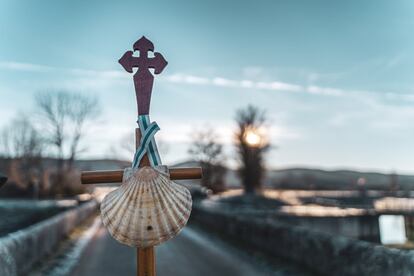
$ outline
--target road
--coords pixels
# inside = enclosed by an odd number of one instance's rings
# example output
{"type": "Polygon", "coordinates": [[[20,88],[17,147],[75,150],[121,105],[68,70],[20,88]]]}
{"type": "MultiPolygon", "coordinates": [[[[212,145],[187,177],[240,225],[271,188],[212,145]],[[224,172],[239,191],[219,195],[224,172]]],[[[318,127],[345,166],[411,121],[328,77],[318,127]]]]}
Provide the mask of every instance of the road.
{"type": "MultiPolygon", "coordinates": [[[[284,264],[276,268],[272,265],[270,266],[253,257],[215,236],[208,234],[200,229],[189,226],[185,228],[176,238],[161,245],[156,248],[157,264],[156,262],[157,275],[182,276],[207,276],[211,275],[222,276],[230,276],[235,275],[239,276],[268,275],[309,275],[298,271],[284,264]]],[[[102,276],[135,275],[136,268],[135,249],[120,244],[110,237],[105,228],[101,225],[82,253],[71,275],[82,276],[98,275],[102,276]]]]}

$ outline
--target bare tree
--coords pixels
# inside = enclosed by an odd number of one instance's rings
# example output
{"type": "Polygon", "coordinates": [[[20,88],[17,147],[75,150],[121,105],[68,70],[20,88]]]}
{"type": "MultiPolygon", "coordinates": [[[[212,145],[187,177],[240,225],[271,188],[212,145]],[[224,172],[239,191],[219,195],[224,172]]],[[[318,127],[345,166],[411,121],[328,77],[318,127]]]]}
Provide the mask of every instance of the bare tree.
{"type": "Polygon", "coordinates": [[[76,158],[81,151],[79,146],[81,141],[84,136],[87,123],[93,121],[99,113],[100,110],[97,98],[85,95],[63,91],[50,91],[48,92],[40,93],[36,95],[36,104],[42,123],[42,127],[47,141],[55,151],[57,158],[57,177],[56,182],[62,182],[64,174],[72,170],[73,164],[76,158]]]}
{"type": "Polygon", "coordinates": [[[261,188],[264,174],[264,155],[270,148],[269,142],[263,136],[260,131],[264,126],[266,122],[265,112],[254,106],[250,105],[245,108],[241,109],[236,112],[236,121],[238,125],[238,129],[236,132],[236,147],[238,160],[240,164],[239,173],[246,193],[251,194],[259,192],[261,188]]]}
{"type": "Polygon", "coordinates": [[[202,186],[211,189],[215,193],[223,191],[225,186],[224,177],[226,172],[226,168],[223,164],[223,159],[222,145],[217,142],[217,137],[213,130],[207,129],[208,130],[196,132],[193,138],[192,144],[188,151],[190,155],[194,158],[194,160],[199,162],[203,170],[203,177],[201,181],[202,186]]]}
{"type": "Polygon", "coordinates": [[[1,151],[4,157],[9,158],[9,173],[15,176],[14,179],[18,185],[25,189],[27,189],[34,185],[38,186],[37,183],[42,171],[42,155],[44,148],[44,142],[38,130],[33,125],[31,121],[25,115],[19,115],[19,117],[11,121],[9,125],[3,128],[1,132],[2,141],[1,146],[1,151]]]}

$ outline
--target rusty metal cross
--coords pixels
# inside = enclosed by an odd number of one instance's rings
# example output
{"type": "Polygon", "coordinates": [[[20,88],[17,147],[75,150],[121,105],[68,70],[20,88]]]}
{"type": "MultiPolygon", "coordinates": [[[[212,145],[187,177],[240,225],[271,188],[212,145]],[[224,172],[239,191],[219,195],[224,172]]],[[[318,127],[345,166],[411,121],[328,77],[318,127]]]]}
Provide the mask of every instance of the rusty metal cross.
{"type": "Polygon", "coordinates": [[[134,82],[138,107],[138,115],[144,115],[149,114],[149,110],[154,77],[149,70],[150,68],[154,69],[154,74],[160,74],[166,66],[167,62],[161,54],[157,52],[154,53],[154,57],[150,58],[148,56],[149,51],[153,52],[154,50],[154,44],[144,36],[134,43],[133,47],[134,51],[139,51],[139,57],[133,57],[133,51],[127,51],[119,60],[119,62],[128,73],[133,73],[133,68],[137,66],[138,70],[134,75],[134,82]]]}
{"type": "MultiPolygon", "coordinates": [[[[119,61],[126,71],[132,73],[134,67],[138,67],[137,71],[134,75],[134,81],[136,96],[138,104],[138,115],[149,115],[149,110],[154,77],[148,69],[153,68],[155,74],[161,73],[167,64],[167,63],[161,54],[155,52],[153,57],[148,57],[148,51],[154,52],[154,47],[151,41],[142,36],[133,46],[134,51],[139,51],[139,57],[134,57],[132,51],[128,51],[123,55],[119,61]]],[[[123,174],[123,170],[118,170],[114,171],[90,171],[82,172],[81,177],[81,183],[86,184],[115,183],[122,181],[123,174]]],[[[153,246],[148,248],[137,248],[137,275],[142,276],[155,276],[155,255],[153,246]]],[[[201,168],[170,168],[169,171],[171,180],[193,179],[197,179],[201,178],[202,174],[201,168]]],[[[147,153],[139,162],[140,167],[150,165],[147,153]]],[[[137,127],[136,132],[136,149],[140,146],[141,131],[137,127]]]]}

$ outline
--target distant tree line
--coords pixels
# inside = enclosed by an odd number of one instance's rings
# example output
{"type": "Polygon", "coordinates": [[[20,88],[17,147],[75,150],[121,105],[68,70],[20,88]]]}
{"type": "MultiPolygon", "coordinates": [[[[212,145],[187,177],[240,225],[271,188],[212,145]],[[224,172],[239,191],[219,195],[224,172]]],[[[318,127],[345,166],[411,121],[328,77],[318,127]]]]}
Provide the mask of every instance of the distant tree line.
{"type": "Polygon", "coordinates": [[[85,136],[87,125],[95,119],[99,113],[100,109],[97,98],[77,93],[65,91],[49,91],[36,94],[35,99],[35,111],[29,115],[22,113],[18,113],[15,118],[1,130],[0,155],[0,170],[4,170],[15,186],[9,185],[9,189],[22,193],[26,192],[36,197],[41,196],[49,197],[70,195],[82,192],[82,187],[79,183],[78,177],[73,167],[77,156],[85,149],[80,147],[81,140],[85,136]]]}
{"type": "MultiPolygon", "coordinates": [[[[77,158],[86,148],[81,147],[81,142],[87,131],[88,125],[96,119],[100,112],[100,106],[97,98],[77,93],[65,91],[49,91],[36,94],[35,99],[35,111],[29,115],[21,113],[0,131],[0,171],[7,174],[14,185],[9,185],[9,189],[17,188],[16,193],[25,193],[30,196],[41,197],[67,196],[82,192],[84,188],[80,185],[78,172],[74,168],[74,163],[77,158]]],[[[237,110],[235,120],[237,124],[234,142],[236,153],[235,158],[239,166],[238,170],[241,181],[246,193],[251,194],[260,193],[264,177],[265,168],[264,157],[270,146],[266,136],[260,133],[266,122],[266,117],[263,111],[256,107],[250,105],[245,108],[237,110]]],[[[203,169],[203,178],[200,183],[214,193],[225,191],[226,159],[221,144],[215,131],[209,128],[197,132],[192,136],[193,141],[188,151],[195,161],[199,162],[203,169]]],[[[133,152],[134,147],[131,139],[124,138],[123,144],[124,150],[133,152]]]]}

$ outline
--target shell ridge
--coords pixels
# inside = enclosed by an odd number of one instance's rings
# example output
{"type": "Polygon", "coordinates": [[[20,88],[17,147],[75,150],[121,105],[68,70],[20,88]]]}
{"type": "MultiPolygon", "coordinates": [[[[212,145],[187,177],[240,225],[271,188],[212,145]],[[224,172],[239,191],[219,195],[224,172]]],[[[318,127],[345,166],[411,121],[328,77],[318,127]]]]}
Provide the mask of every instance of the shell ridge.
{"type": "Polygon", "coordinates": [[[120,230],[125,228],[123,221],[124,217],[129,217],[125,214],[129,212],[127,201],[128,197],[125,196],[136,188],[137,184],[135,180],[129,177],[129,182],[124,184],[120,188],[119,193],[120,195],[118,199],[118,204],[113,207],[110,213],[108,213],[108,217],[111,216],[117,219],[110,221],[112,222],[108,228],[111,230],[110,233],[115,239],[120,238],[123,240],[125,239],[122,234],[120,230]]]}
{"type": "MultiPolygon", "coordinates": [[[[184,218],[182,213],[178,212],[177,211],[177,205],[179,205],[179,202],[175,201],[174,197],[172,193],[168,193],[161,187],[160,186],[160,191],[163,196],[167,202],[167,206],[171,207],[170,208],[166,208],[167,213],[168,211],[169,216],[168,216],[171,226],[175,228],[180,228],[180,224],[179,221],[184,220],[185,222],[185,218],[184,218]]],[[[165,187],[166,186],[162,187],[165,188],[165,187]]]]}
{"type": "MultiPolygon", "coordinates": [[[[164,233],[168,231],[167,229],[168,229],[163,212],[164,206],[162,206],[162,201],[160,200],[156,202],[155,201],[156,208],[153,209],[154,216],[156,220],[156,225],[152,228],[155,228],[157,233],[152,239],[154,243],[159,243],[159,237],[163,235],[161,234],[164,233]]],[[[159,188],[157,184],[158,183],[152,183],[153,185],[153,193],[157,192],[159,194],[158,192],[159,188]]]]}
{"type": "Polygon", "coordinates": [[[145,193],[146,186],[145,183],[141,182],[141,186],[140,187],[139,192],[137,195],[137,200],[138,202],[137,206],[137,210],[135,210],[137,213],[137,215],[133,217],[135,218],[134,223],[134,227],[138,229],[134,236],[134,241],[138,240],[143,234],[143,232],[142,227],[139,226],[143,224],[144,223],[140,223],[143,219],[142,212],[143,214],[144,208],[144,203],[142,199],[140,203],[138,199],[144,195],[145,193]]]}
{"type": "MultiPolygon", "coordinates": [[[[160,195],[159,198],[160,199],[157,203],[160,213],[160,217],[162,217],[165,221],[166,231],[164,232],[165,234],[160,235],[158,241],[161,242],[171,237],[170,233],[174,231],[177,226],[174,215],[171,211],[172,208],[169,208],[167,203],[169,199],[169,195],[165,194],[162,188],[166,185],[165,181],[163,180],[160,184],[155,186],[156,189],[158,194],[160,195]]],[[[171,207],[171,204],[169,204],[170,206],[171,207]]]]}
{"type": "MultiPolygon", "coordinates": [[[[185,225],[189,217],[185,218],[184,213],[177,212],[177,204],[170,204],[170,206],[174,206],[176,208],[167,208],[167,212],[171,215],[167,216],[173,220],[168,220],[168,224],[172,227],[169,230],[168,235],[164,235],[160,237],[160,242],[166,241],[167,240],[173,237],[181,231],[181,230],[185,225]]],[[[167,200],[171,203],[172,198],[169,196],[167,196],[167,200]]]]}
{"type": "MultiPolygon", "coordinates": [[[[186,214],[191,212],[191,210],[192,209],[188,210],[189,205],[191,208],[191,202],[190,204],[186,204],[186,200],[187,202],[192,199],[190,195],[190,199],[188,196],[189,192],[187,189],[187,193],[185,198],[182,198],[178,196],[172,196],[174,197],[169,196],[169,197],[174,203],[173,205],[180,209],[181,214],[186,214]]],[[[168,192],[174,195],[174,192],[177,191],[173,189],[169,191],[168,192]]],[[[180,187],[178,188],[182,188],[186,189],[185,187],[180,187]]],[[[168,191],[162,191],[165,193],[168,191]]],[[[185,222],[185,217],[184,220],[185,222]]]]}
{"type": "Polygon", "coordinates": [[[166,181],[164,186],[166,190],[167,189],[169,194],[179,195],[183,195],[186,199],[188,196],[188,190],[184,187],[177,184],[172,181],[168,181],[167,183],[166,181]]]}
{"type": "Polygon", "coordinates": [[[169,198],[175,201],[177,205],[181,205],[179,206],[185,209],[181,211],[183,211],[188,210],[188,213],[192,212],[191,211],[192,200],[191,199],[191,195],[187,188],[171,181],[171,187],[168,192],[169,193],[173,194],[174,196],[169,198]]]}
{"type": "Polygon", "coordinates": [[[189,192],[186,193],[188,194],[184,194],[176,193],[175,196],[175,200],[182,204],[184,206],[188,205],[185,203],[187,202],[192,198],[190,197],[189,199],[189,192]]]}
{"type": "Polygon", "coordinates": [[[100,207],[101,211],[101,217],[104,224],[106,225],[114,209],[117,209],[117,205],[121,205],[122,204],[121,202],[116,200],[118,195],[122,195],[121,194],[118,190],[114,190],[106,196],[102,202],[100,207]]]}
{"type": "MultiPolygon", "coordinates": [[[[159,208],[161,212],[160,215],[160,219],[162,219],[163,223],[162,223],[164,230],[164,234],[160,233],[159,240],[159,242],[161,242],[169,238],[168,232],[169,233],[170,233],[172,229],[171,228],[171,224],[166,213],[167,211],[168,213],[168,206],[165,201],[161,201],[157,204],[159,204],[159,208]],[[163,238],[166,236],[168,238],[163,238]]],[[[163,192],[162,187],[165,185],[160,185],[155,188],[159,191],[157,192],[164,197],[165,197],[165,194],[163,192]]],[[[171,213],[170,216],[171,218],[171,213]]]]}
{"type": "Polygon", "coordinates": [[[108,217],[115,217],[115,220],[113,220],[112,227],[112,231],[116,236],[119,231],[120,227],[121,229],[125,227],[124,218],[127,217],[126,213],[129,213],[129,206],[126,204],[128,199],[128,194],[132,192],[136,187],[137,183],[134,181],[135,182],[130,182],[126,183],[121,188],[120,186],[119,195],[120,193],[119,199],[116,205],[112,208],[108,214],[108,217]]]}
{"type": "MultiPolygon", "coordinates": [[[[134,231],[129,232],[131,231],[129,230],[133,230],[128,227],[125,228],[125,233],[124,233],[118,229],[117,229],[116,233],[114,233],[117,237],[123,241],[123,243],[128,244],[134,241],[134,236],[130,236],[133,235],[139,235],[139,233],[134,233],[134,231]]],[[[144,189],[145,191],[145,185],[141,182],[139,182],[139,178],[134,177],[134,175],[130,177],[128,181],[131,182],[128,184],[136,186],[136,193],[137,195],[141,194],[144,189]]],[[[126,209],[133,212],[135,208],[139,210],[143,208],[143,201],[138,201],[137,207],[136,205],[134,209],[133,207],[135,206],[128,206],[130,205],[129,203],[128,205],[126,201],[124,203],[126,206],[125,210],[126,209]]],[[[128,217],[135,217],[135,215],[131,215],[128,217]]],[[[120,215],[121,219],[125,217],[121,216],[120,215]]]]}
{"type": "Polygon", "coordinates": [[[138,202],[137,211],[138,212],[137,217],[141,222],[137,226],[136,232],[134,236],[131,237],[135,238],[132,240],[138,240],[143,237],[144,232],[143,229],[144,225],[143,221],[145,221],[145,217],[143,217],[143,212],[148,210],[147,209],[146,202],[143,200],[146,193],[150,187],[143,180],[140,174],[137,178],[141,181],[141,187],[139,195],[141,200],[138,202]]]}
{"type": "Polygon", "coordinates": [[[127,185],[122,185],[124,186],[119,187],[113,191],[108,194],[104,199],[101,205],[102,206],[103,205],[105,209],[105,212],[107,207],[111,210],[111,209],[115,211],[115,207],[116,208],[120,207],[116,205],[122,205],[123,202],[119,200],[117,200],[117,198],[122,197],[125,192],[129,190],[130,187],[125,186],[127,185]]]}
{"type": "Polygon", "coordinates": [[[185,197],[188,197],[188,192],[189,192],[187,188],[183,186],[172,181],[169,183],[170,189],[174,191],[177,194],[181,195],[185,197]]]}
{"type": "Polygon", "coordinates": [[[133,182],[134,188],[131,192],[130,198],[132,202],[125,207],[131,215],[127,216],[124,217],[125,221],[124,220],[125,225],[125,229],[126,233],[130,233],[127,235],[130,236],[130,234],[134,232],[133,229],[135,225],[135,220],[137,216],[132,214],[134,213],[134,206],[136,206],[140,203],[138,203],[138,196],[143,188],[144,188],[142,184],[137,181],[134,177],[133,182]]]}

